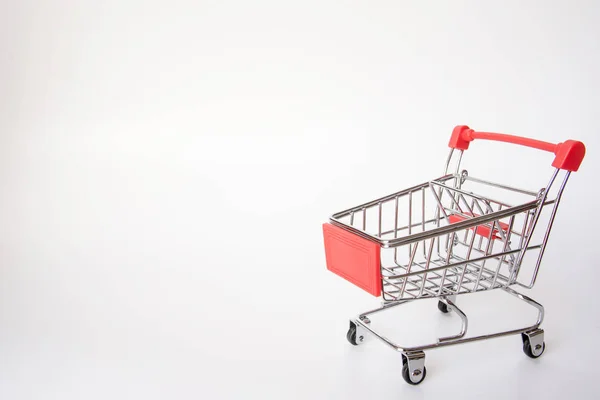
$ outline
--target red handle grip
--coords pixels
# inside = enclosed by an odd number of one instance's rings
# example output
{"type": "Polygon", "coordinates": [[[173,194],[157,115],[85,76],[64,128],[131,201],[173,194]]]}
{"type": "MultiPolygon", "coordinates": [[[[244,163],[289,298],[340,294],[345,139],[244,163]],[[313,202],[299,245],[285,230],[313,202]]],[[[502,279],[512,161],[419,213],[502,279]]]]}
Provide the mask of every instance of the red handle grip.
{"type": "Polygon", "coordinates": [[[456,149],[464,150],[468,149],[470,142],[476,139],[490,140],[516,144],[541,150],[554,153],[555,158],[551,166],[570,171],[577,171],[585,155],[585,146],[581,141],[569,140],[556,144],[523,137],[504,134],[474,131],[467,126],[462,125],[454,128],[450,139],[449,146],[456,149]]]}

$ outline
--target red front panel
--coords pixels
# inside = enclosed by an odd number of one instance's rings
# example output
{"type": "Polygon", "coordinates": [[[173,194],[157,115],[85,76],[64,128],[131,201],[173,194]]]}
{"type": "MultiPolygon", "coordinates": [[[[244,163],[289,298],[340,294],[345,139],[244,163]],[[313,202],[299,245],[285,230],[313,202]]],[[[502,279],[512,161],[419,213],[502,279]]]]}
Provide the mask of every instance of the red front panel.
{"type": "Polygon", "coordinates": [[[326,257],[327,269],[342,277],[376,297],[381,296],[380,246],[376,243],[370,241],[331,224],[325,223],[323,229],[326,257]]]}
{"type": "MultiPolygon", "coordinates": [[[[491,228],[485,225],[480,225],[475,228],[475,233],[481,236],[488,238],[490,234],[490,230],[491,228]]],[[[463,221],[467,219],[461,215],[453,214],[449,216],[449,221],[451,224],[463,221]]],[[[502,230],[507,233],[509,228],[508,224],[502,222],[498,222],[502,230]]],[[[498,229],[494,227],[494,231],[491,239],[500,239],[500,236],[498,236],[498,229]]],[[[476,214],[466,213],[467,215],[471,215],[475,217],[480,217],[476,214]]]]}

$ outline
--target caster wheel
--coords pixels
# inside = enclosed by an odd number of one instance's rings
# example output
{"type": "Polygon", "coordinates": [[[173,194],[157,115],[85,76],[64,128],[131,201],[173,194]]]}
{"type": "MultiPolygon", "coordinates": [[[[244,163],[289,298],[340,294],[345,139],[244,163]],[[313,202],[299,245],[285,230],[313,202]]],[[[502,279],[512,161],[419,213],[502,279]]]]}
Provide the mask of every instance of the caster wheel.
{"type": "Polygon", "coordinates": [[[438,301],[438,309],[443,313],[449,313],[450,311],[450,310],[447,305],[447,304],[441,301],[438,301]]]}
{"type": "Polygon", "coordinates": [[[412,380],[409,372],[408,363],[404,363],[402,369],[402,376],[405,381],[409,384],[413,385],[417,385],[421,383],[425,380],[426,374],[426,367],[423,367],[423,371],[417,375],[413,376],[412,380]]]}
{"type": "MultiPolygon", "coordinates": [[[[350,326],[346,336],[348,342],[355,346],[356,346],[360,343],[358,342],[357,341],[357,329],[356,325],[352,322],[350,322],[350,326]]],[[[358,340],[362,341],[362,337],[358,340]]]]}
{"type": "Polygon", "coordinates": [[[539,344],[534,348],[532,348],[530,341],[528,338],[524,338],[523,341],[523,350],[526,355],[531,358],[537,358],[541,356],[545,350],[545,342],[542,342],[541,345],[539,344]]]}

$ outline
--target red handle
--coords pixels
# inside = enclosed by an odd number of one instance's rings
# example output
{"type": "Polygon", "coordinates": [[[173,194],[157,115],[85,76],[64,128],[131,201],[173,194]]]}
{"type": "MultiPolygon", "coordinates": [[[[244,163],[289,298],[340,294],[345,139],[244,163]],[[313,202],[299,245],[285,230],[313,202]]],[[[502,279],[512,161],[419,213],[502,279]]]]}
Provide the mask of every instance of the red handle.
{"type": "Polygon", "coordinates": [[[552,164],[554,167],[570,171],[577,171],[585,155],[585,146],[582,142],[573,140],[568,140],[562,143],[555,144],[523,137],[504,134],[474,131],[467,126],[463,125],[454,128],[450,139],[449,146],[456,149],[464,150],[468,149],[470,142],[476,139],[490,140],[516,144],[541,150],[554,153],[555,158],[552,164]]]}

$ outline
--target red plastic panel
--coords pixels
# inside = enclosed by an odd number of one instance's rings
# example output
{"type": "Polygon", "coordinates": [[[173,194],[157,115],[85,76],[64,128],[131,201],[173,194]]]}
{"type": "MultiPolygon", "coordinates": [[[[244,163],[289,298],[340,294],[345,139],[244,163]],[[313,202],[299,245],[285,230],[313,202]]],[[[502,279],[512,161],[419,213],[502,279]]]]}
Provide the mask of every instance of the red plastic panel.
{"type": "Polygon", "coordinates": [[[326,257],[327,269],[342,277],[352,283],[376,297],[381,296],[380,246],[377,244],[331,224],[325,223],[323,229],[326,257]]]}
{"type": "MultiPolygon", "coordinates": [[[[475,233],[484,237],[489,238],[491,228],[486,225],[480,225],[475,227],[475,233]]],[[[449,220],[451,224],[463,221],[468,219],[460,215],[453,214],[449,216],[449,220]]],[[[500,228],[507,234],[509,228],[508,224],[499,221],[500,228]]],[[[493,234],[492,239],[501,239],[497,234],[499,229],[495,228],[493,234]]],[[[478,217],[480,215],[474,215],[474,217],[478,217]]]]}

